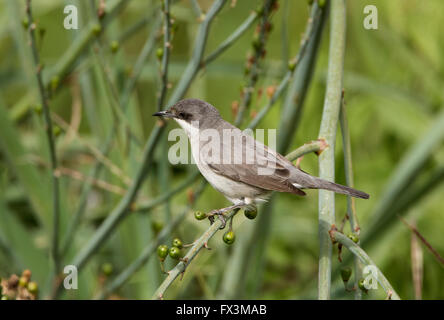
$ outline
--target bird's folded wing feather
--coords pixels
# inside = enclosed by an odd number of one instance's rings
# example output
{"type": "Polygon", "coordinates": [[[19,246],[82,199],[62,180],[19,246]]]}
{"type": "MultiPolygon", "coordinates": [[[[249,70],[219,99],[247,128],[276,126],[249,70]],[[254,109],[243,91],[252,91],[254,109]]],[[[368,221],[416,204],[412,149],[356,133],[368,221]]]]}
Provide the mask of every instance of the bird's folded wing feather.
{"type": "Polygon", "coordinates": [[[203,161],[216,173],[231,179],[235,181],[239,181],[249,185],[267,190],[293,193],[301,195],[305,195],[305,193],[294,185],[289,181],[290,173],[289,166],[293,166],[287,159],[256,140],[252,137],[241,133],[242,137],[242,146],[236,145],[235,150],[242,150],[242,153],[238,152],[235,154],[228,150],[233,150],[233,146],[236,142],[231,141],[231,145],[225,139],[221,139],[220,157],[216,162],[211,155],[206,152],[201,152],[201,161],[203,161]],[[224,153],[230,152],[231,157],[226,156],[232,161],[222,161],[224,153]]]}

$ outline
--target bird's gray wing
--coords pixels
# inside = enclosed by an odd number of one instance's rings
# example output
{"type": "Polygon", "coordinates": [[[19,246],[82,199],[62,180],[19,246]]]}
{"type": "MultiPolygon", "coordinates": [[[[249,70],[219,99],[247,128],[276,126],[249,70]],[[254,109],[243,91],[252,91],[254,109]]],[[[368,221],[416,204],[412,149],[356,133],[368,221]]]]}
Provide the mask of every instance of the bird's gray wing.
{"type": "Polygon", "coordinates": [[[286,158],[257,141],[252,137],[242,133],[237,128],[237,140],[227,141],[227,139],[220,139],[220,156],[214,157],[204,149],[200,154],[202,160],[217,174],[222,175],[235,181],[239,181],[249,185],[271,191],[286,192],[302,195],[306,194],[289,181],[292,169],[296,169],[286,158]],[[238,152],[231,152],[236,149],[238,152]],[[233,149],[233,145],[237,146],[233,149]]]}

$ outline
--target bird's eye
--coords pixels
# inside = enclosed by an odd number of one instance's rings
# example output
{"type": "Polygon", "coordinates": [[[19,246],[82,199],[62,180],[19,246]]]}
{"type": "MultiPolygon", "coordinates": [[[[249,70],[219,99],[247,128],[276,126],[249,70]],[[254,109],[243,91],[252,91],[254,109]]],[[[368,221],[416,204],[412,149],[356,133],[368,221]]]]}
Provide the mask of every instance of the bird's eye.
{"type": "Polygon", "coordinates": [[[181,119],[186,119],[188,115],[186,113],[182,112],[181,113],[180,111],[179,116],[181,119]]]}

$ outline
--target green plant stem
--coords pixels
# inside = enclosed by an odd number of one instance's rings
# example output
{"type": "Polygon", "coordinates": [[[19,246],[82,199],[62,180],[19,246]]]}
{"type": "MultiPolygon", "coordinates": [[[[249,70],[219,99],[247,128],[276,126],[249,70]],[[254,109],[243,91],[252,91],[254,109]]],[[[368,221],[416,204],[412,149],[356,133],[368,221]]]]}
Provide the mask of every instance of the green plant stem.
{"type": "Polygon", "coordinates": [[[79,36],[65,52],[65,53],[58,61],[50,73],[48,77],[44,79],[45,85],[48,85],[53,78],[56,77],[60,78],[60,82],[66,76],[73,65],[97,36],[96,29],[100,27],[101,32],[114,18],[119,13],[124,10],[124,9],[130,0],[119,0],[112,3],[107,11],[105,16],[99,23],[95,21],[91,23],[81,32],[79,36]]]}
{"type": "MultiPolygon", "coordinates": [[[[324,150],[319,157],[319,177],[329,181],[334,181],[335,177],[334,170],[335,165],[334,156],[336,134],[341,101],[345,48],[345,0],[331,1],[331,17],[329,57],[327,79],[326,93],[319,137],[325,139],[329,147],[324,150]]],[[[328,231],[331,225],[335,224],[335,202],[333,191],[319,190],[319,240],[320,244],[319,259],[319,271],[318,298],[322,300],[330,298],[332,256],[332,245],[328,231]]]]}
{"type": "Polygon", "coordinates": [[[53,196],[53,228],[51,244],[52,249],[51,252],[54,265],[54,273],[56,274],[60,271],[59,242],[59,232],[60,210],[60,200],[59,179],[56,171],[58,165],[56,152],[55,139],[53,135],[53,127],[50,114],[50,109],[48,103],[47,93],[43,82],[42,71],[39,54],[36,44],[35,33],[36,25],[33,19],[32,13],[31,0],[27,0],[26,5],[26,11],[29,23],[28,31],[30,38],[30,42],[36,75],[41,102],[43,109],[47,138],[49,147],[51,168],[53,196]]]}
{"type": "Polygon", "coordinates": [[[256,127],[274,105],[279,98],[285,91],[293,76],[298,66],[306,51],[310,39],[314,37],[314,34],[316,30],[315,26],[320,18],[321,14],[321,10],[314,10],[312,16],[311,14],[307,22],[306,30],[302,39],[300,48],[297,54],[290,62],[292,65],[291,69],[289,69],[275,91],[265,107],[260,110],[259,112],[251,122],[248,127],[252,128],[256,127]]]}
{"type": "Polygon", "coordinates": [[[353,253],[353,255],[357,257],[364,265],[374,267],[377,271],[376,279],[381,286],[382,286],[385,291],[392,299],[396,300],[400,300],[400,298],[389,282],[380,270],[374,263],[364,250],[357,244],[343,234],[337,231],[332,231],[331,235],[334,240],[340,243],[353,253]]]}
{"type": "Polygon", "coordinates": [[[191,3],[194,11],[197,17],[199,18],[201,17],[203,13],[201,8],[197,0],[191,0],[191,3]]]}
{"type": "MultiPolygon", "coordinates": [[[[350,133],[348,123],[346,111],[346,107],[344,99],[342,99],[340,115],[340,121],[342,136],[344,155],[344,162],[346,181],[347,186],[354,188],[354,184],[352,164],[350,133]]],[[[347,215],[350,225],[352,234],[353,232],[359,238],[360,229],[356,212],[355,202],[355,198],[347,195],[347,215]]],[[[355,257],[354,262],[354,287],[358,289],[358,283],[362,276],[362,265],[358,257],[355,257]]],[[[361,290],[355,290],[355,299],[357,300],[361,299],[362,295],[361,290]]]]}
{"type": "Polygon", "coordinates": [[[248,17],[233,33],[228,36],[226,40],[225,40],[211,53],[203,60],[203,65],[207,65],[218,57],[244,34],[256,20],[258,17],[257,11],[253,11],[248,17]]]}
{"type": "Polygon", "coordinates": [[[157,111],[160,111],[163,107],[164,101],[166,96],[168,84],[168,71],[170,52],[171,45],[170,40],[171,25],[170,18],[170,14],[169,10],[170,10],[169,0],[163,0],[164,25],[163,31],[164,35],[163,51],[161,67],[160,71],[161,75],[161,88],[160,93],[158,98],[157,111]]]}
{"type": "Polygon", "coordinates": [[[255,49],[253,60],[246,87],[243,89],[240,106],[235,120],[235,125],[238,126],[242,123],[244,116],[245,111],[249,108],[253,94],[254,88],[258,80],[259,76],[260,66],[259,62],[263,55],[265,48],[267,28],[267,24],[272,7],[275,0],[266,0],[262,10],[262,14],[261,19],[259,24],[258,45],[255,49]]]}
{"type": "Polygon", "coordinates": [[[148,212],[153,208],[171,199],[175,195],[186,188],[200,177],[200,171],[194,170],[187,178],[176,187],[172,189],[165,193],[163,193],[154,199],[148,201],[144,203],[140,204],[133,209],[134,212],[148,212]]]}
{"type": "Polygon", "coordinates": [[[199,70],[202,66],[202,59],[206,45],[210,27],[212,22],[214,18],[226,3],[226,0],[216,0],[211,7],[207,13],[204,20],[201,24],[199,28],[194,47],[193,53],[191,59],[186,68],[180,80],[170,98],[167,105],[172,105],[182,98],[185,94],[199,70]]]}

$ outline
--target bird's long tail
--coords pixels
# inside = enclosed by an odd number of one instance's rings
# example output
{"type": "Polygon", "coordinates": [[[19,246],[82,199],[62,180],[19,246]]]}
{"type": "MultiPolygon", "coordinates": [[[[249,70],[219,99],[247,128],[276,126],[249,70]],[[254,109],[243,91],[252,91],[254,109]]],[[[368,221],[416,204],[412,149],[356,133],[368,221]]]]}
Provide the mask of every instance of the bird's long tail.
{"type": "Polygon", "coordinates": [[[369,198],[369,194],[366,193],[347,186],[342,185],[335,183],[322,179],[314,177],[315,178],[312,185],[308,188],[317,189],[323,189],[333,191],[337,193],[343,194],[358,198],[367,199],[369,198]]]}
{"type": "Polygon", "coordinates": [[[293,185],[299,188],[316,189],[320,189],[329,190],[334,192],[343,194],[357,198],[366,199],[370,198],[370,195],[362,191],[357,190],[340,184],[328,181],[311,175],[301,170],[299,170],[297,178],[298,183],[293,185]]]}

